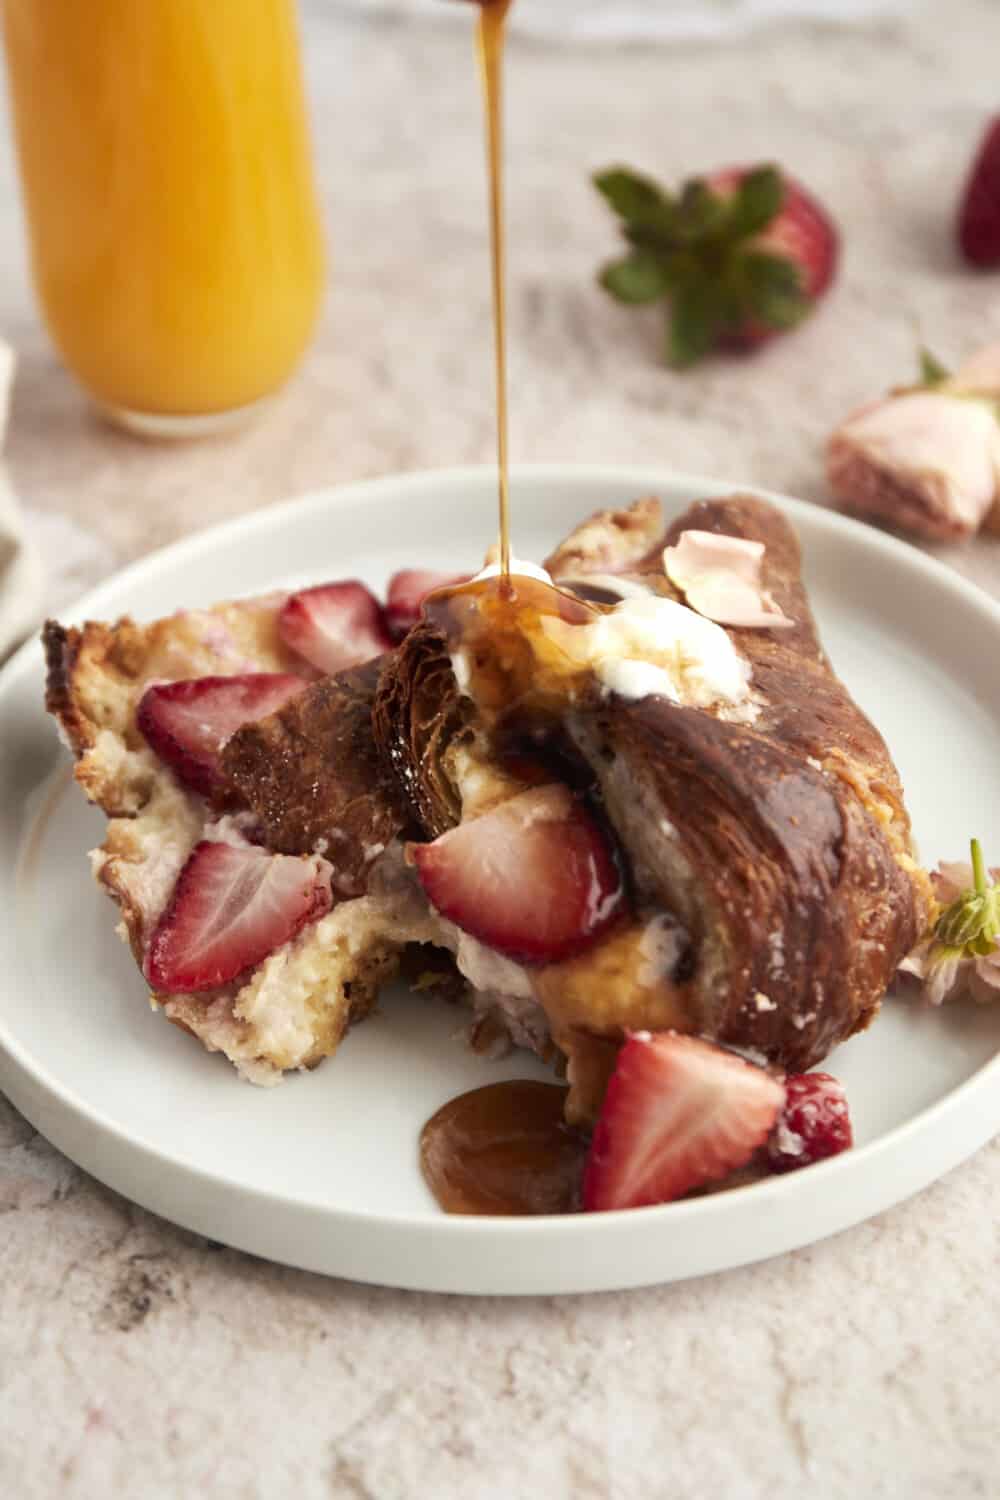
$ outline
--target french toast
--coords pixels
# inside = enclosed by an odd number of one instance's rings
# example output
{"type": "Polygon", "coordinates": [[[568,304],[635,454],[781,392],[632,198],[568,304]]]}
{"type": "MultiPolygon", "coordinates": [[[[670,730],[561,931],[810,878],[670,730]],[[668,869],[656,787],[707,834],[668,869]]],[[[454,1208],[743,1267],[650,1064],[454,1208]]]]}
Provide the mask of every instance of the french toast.
{"type": "MultiPolygon", "coordinates": [[[[43,633],[48,666],[47,703],[75,757],[75,777],[89,799],[108,815],[105,841],[91,856],[94,876],[122,910],[121,930],[142,970],[156,929],[194,849],[216,840],[242,852],[259,849],[260,829],[235,797],[223,794],[207,799],[187,784],[150,748],[137,723],[138,709],[150,684],[276,673],[301,675],[304,683],[318,678],[314,669],[283,642],[278,623],[289,596],[280,594],[183,613],[142,626],[126,618],[113,625],[90,622],[77,630],[50,622],[43,633]]],[[[358,774],[347,746],[339,743],[336,759],[327,758],[323,783],[327,822],[313,809],[313,832],[302,858],[312,860],[329,882],[329,909],[259,961],[227,982],[181,993],[151,987],[151,1003],[210,1050],[223,1053],[250,1082],[275,1083],[286,1069],[310,1068],[334,1051],[350,1023],[367,1013],[399,959],[395,933],[406,928],[416,940],[433,925],[422,910],[406,913],[406,893],[399,897],[385,878],[379,894],[366,894],[366,872],[395,834],[391,800],[356,803],[348,819],[349,835],[338,839],[337,790],[358,774]]],[[[332,679],[319,679],[320,691],[327,692],[332,679]]]]}
{"type": "MultiPolygon", "coordinates": [[[[370,1008],[412,944],[445,953],[468,988],[475,1045],[525,1044],[569,1071],[571,1117],[593,1121],[622,1040],[636,1030],[684,1030],[782,1068],[804,1070],[872,1019],[899,962],[921,934],[928,906],[927,879],[914,858],[900,781],[883,740],[833,673],[811,619],[794,531],[776,508],[746,496],[697,503],[666,528],[656,500],[590,517],[547,558],[548,583],[514,581],[524,594],[546,590],[593,625],[624,598],[664,600],[693,618],[664,568],[663,553],[687,532],[748,541],[761,548],[767,595],[787,629],[725,627],[726,651],[739,668],[740,704],[610,687],[583,667],[554,694],[539,657],[517,691],[488,713],[477,699],[449,613],[480,586],[460,584],[435,595],[398,646],[369,630],[331,656],[286,626],[304,596],[278,594],[185,613],[148,625],[47,626],[48,703],[75,754],[77,782],[110,817],[106,840],[92,857],[95,876],[122,909],[122,929],[145,975],[195,974],[179,991],[151,983],[152,1003],[258,1084],[318,1063],[370,1008]],[[533,848],[545,849],[549,819],[560,844],[544,946],[491,924],[491,905],[506,919],[502,867],[466,907],[435,874],[435,849],[458,827],[517,844],[519,807],[531,808],[533,848]],[[268,684],[264,711],[233,722],[194,779],[183,761],[171,766],[150,744],[148,698],[219,680],[268,684]],[[217,983],[210,965],[169,968],[191,931],[216,962],[214,913],[206,931],[199,859],[209,880],[251,890],[254,914],[271,879],[300,902],[288,922],[254,927],[285,939],[217,983]],[[587,916],[575,912],[568,867],[588,871],[587,916]]],[[[541,902],[527,858],[521,884],[536,906],[524,920],[537,923],[541,902]]],[[[478,637],[479,668],[501,644],[478,637]]],[[[551,628],[571,642],[575,626],[561,619],[551,628]]]]}

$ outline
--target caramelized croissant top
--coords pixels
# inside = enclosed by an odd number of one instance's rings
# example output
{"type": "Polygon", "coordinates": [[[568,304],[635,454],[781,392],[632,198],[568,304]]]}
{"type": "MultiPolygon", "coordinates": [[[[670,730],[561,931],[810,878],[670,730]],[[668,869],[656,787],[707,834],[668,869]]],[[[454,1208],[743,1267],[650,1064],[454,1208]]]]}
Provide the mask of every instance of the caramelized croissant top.
{"type": "MultiPolygon", "coordinates": [[[[566,1051],[569,1032],[611,1039],[627,1028],[673,1026],[752,1051],[795,1072],[816,1064],[838,1042],[870,1023],[900,960],[918,938],[925,914],[925,878],[914,860],[900,781],[884,741],[835,676],[820,645],[803,585],[798,540],[782,513],[764,501],[738,496],[695,504],[651,545],[647,501],[638,527],[616,526],[616,539],[641,535],[644,556],[607,556],[595,517],[548,560],[556,580],[614,571],[677,598],[663,572],[661,553],[685,529],[710,531],[764,542],[764,586],[795,626],[782,632],[731,628],[726,633],[750,664],[757,716],[747,724],[654,696],[631,701],[592,687],[568,700],[560,724],[547,712],[533,724],[522,702],[514,732],[546,742],[573,783],[585,786],[608,820],[625,857],[636,914],[665,913],[687,934],[682,958],[654,987],[629,985],[621,933],[600,941],[590,953],[537,974],[536,990],[566,1051]]],[[[376,696],[373,723],[380,749],[428,839],[435,837],[461,818],[461,793],[455,777],[456,749],[489,740],[475,706],[455,681],[448,643],[433,621],[424,620],[387,663],[376,696]]]]}
{"type": "Polygon", "coordinates": [[[371,865],[398,834],[413,824],[405,796],[381,760],[372,736],[371,713],[383,660],[378,659],[319,681],[279,713],[242,727],[228,742],[221,755],[221,771],[240,800],[256,814],[267,848],[283,853],[328,852],[336,867],[338,893],[356,895],[364,893],[371,865]]]}

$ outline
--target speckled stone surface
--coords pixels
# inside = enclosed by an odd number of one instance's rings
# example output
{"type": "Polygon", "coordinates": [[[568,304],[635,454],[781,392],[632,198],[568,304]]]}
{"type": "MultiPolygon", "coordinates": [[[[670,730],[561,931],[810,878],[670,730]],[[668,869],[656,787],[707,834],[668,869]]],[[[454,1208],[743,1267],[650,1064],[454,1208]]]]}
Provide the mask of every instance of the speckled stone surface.
{"type": "MultiPolygon", "coordinates": [[[[968,1500],[1000,1494],[998,1222],[1000,1143],[914,1200],[834,1240],[754,1268],[660,1290],[576,1299],[476,1301],[361,1288],[279,1268],[198,1240],[136,1209],[76,1171],[0,1101],[0,1492],[14,1500],[211,1497],[479,1500],[534,1495],[550,1500],[968,1500]]],[[[788,24],[734,45],[616,50],[518,42],[509,61],[513,452],[520,458],[652,462],[759,482],[823,501],[820,439],[846,410],[911,370],[915,325],[946,360],[1000,333],[1000,278],[973,277],[957,264],[948,234],[956,185],[985,115],[995,107],[1000,8],[993,0],[949,0],[855,32],[788,24]],[[846,233],[843,278],[809,326],[751,362],[716,362],[682,378],[657,367],[657,318],[634,317],[602,299],[592,273],[615,239],[586,173],[619,156],[672,176],[699,166],[769,156],[780,157],[834,207],[846,233]]],[[[395,470],[490,459],[492,430],[478,103],[463,29],[346,18],[312,0],[306,24],[319,168],[334,254],[331,294],[319,338],[296,383],[257,426],[234,440],[173,449],[143,447],[94,423],[51,353],[28,292],[8,149],[0,160],[0,326],[21,352],[9,442],[10,468],[53,569],[52,600],[163,541],[313,486],[395,470]]],[[[945,553],[956,567],[1000,594],[999,545],[985,540],[945,553]]]]}

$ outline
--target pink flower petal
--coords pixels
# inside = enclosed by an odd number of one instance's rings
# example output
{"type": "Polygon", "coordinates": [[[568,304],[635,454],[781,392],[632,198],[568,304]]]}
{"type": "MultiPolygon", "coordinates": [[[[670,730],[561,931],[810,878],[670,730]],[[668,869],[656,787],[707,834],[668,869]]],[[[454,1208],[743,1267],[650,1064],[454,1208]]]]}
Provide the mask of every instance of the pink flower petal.
{"type": "Polygon", "coordinates": [[[765,545],[758,541],[689,528],[681,533],[675,546],[664,549],[664,565],[669,577],[681,588],[685,588],[687,581],[703,573],[720,569],[744,579],[754,585],[759,585],[762,561],[765,551],[765,545]]]}
{"type": "Polygon", "coordinates": [[[974,878],[971,863],[965,862],[940,862],[937,871],[932,872],[931,878],[936,898],[943,906],[947,906],[974,886],[974,878]]]}
{"type": "Polygon", "coordinates": [[[760,591],[744,581],[720,571],[701,575],[690,583],[685,591],[687,602],[695,611],[716,623],[746,628],[790,628],[795,623],[774,607],[768,608],[760,591]]]}
{"type": "MultiPolygon", "coordinates": [[[[940,861],[936,870],[930,874],[936,897],[943,907],[949,905],[974,886],[974,877],[971,863],[960,861],[952,862],[940,861]]],[[[991,867],[988,871],[992,884],[1000,883],[1000,867],[991,867]]]]}
{"type": "Polygon", "coordinates": [[[940,1006],[967,977],[972,968],[971,961],[952,956],[931,962],[925,981],[925,993],[929,1003],[940,1006]]]}
{"type": "Polygon", "coordinates": [[[663,550],[663,565],[668,578],[685,596],[690,607],[716,623],[747,628],[789,628],[795,624],[765,594],[761,586],[761,568],[765,547],[759,542],[691,529],[682,532],[676,545],[663,550]]]}
{"type": "MultiPolygon", "coordinates": [[[[931,1004],[939,1005],[965,990],[976,976],[976,961],[953,956],[943,957],[934,951],[935,947],[933,937],[925,937],[898,965],[899,972],[911,975],[921,982],[924,996],[931,1004]]],[[[995,981],[991,978],[986,982],[1000,987],[1000,973],[995,981]]]]}
{"type": "Polygon", "coordinates": [[[929,954],[931,943],[931,939],[924,939],[898,965],[898,971],[912,975],[920,980],[925,980],[929,967],[929,954]]]}
{"type": "MultiPolygon", "coordinates": [[[[932,932],[923,938],[899,965],[900,972],[911,974],[922,982],[925,996],[935,1005],[962,993],[970,994],[979,1003],[995,1000],[1000,989],[1000,947],[995,945],[990,954],[967,958],[943,956],[932,932]]],[[[972,864],[963,861],[943,862],[931,876],[935,897],[944,908],[949,906],[974,887],[972,864]]],[[[995,885],[1000,878],[1000,870],[991,867],[988,874],[995,885]]]]}
{"type": "Polygon", "coordinates": [[[1000,957],[995,953],[989,956],[979,957],[974,960],[974,967],[977,978],[985,985],[992,989],[1000,990],[1000,957]]]}
{"type": "Polygon", "coordinates": [[[1000,396],[1000,343],[995,343],[978,351],[963,363],[955,373],[945,384],[945,389],[953,391],[975,392],[992,396],[1000,396]]]}

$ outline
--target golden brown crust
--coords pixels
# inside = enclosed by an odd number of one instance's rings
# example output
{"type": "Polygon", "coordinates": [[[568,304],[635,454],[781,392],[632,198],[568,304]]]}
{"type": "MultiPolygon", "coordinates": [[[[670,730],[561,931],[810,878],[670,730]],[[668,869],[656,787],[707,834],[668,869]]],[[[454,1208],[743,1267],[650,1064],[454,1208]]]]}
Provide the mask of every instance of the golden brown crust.
{"type": "Polygon", "coordinates": [[[546,558],[544,566],[554,579],[570,578],[588,573],[622,573],[632,569],[644,558],[663,532],[662,506],[657,498],[645,497],[622,509],[600,511],[582,523],[546,558]]]}
{"type": "Polygon", "coordinates": [[[81,632],[77,629],[66,629],[54,620],[46,620],[41,633],[46,665],[45,708],[59,720],[75,753],[81,753],[87,746],[87,727],[74,700],[72,687],[74,671],[81,644],[81,632]]]}
{"type": "Polygon", "coordinates": [[[813,768],[784,746],[753,730],[654,698],[614,706],[587,725],[579,740],[593,766],[614,756],[614,777],[604,778],[605,804],[623,842],[652,877],[651,895],[682,920],[693,944],[694,962],[686,1000],[690,1028],[720,1041],[755,1050],[795,1072],[818,1062],[835,1043],[868,1023],[898,963],[919,935],[911,883],[858,798],[846,783],[813,768]]]}
{"type": "Polygon", "coordinates": [[[50,620],[42,630],[47,663],[46,706],[57,719],[77,761],[74,775],[88,797],[110,816],[131,815],[147,801],[152,789],[148,773],[136,774],[121,752],[143,751],[145,742],[135,723],[135,711],[143,687],[151,681],[256,671],[292,672],[314,676],[283,644],[276,623],[285,594],[223,603],[209,610],[187,610],[143,626],[126,616],[112,624],[88,621],[81,627],[66,628],[50,620]]]}
{"type": "Polygon", "coordinates": [[[831,670],[820,642],[801,577],[801,556],[795,532],[779,510],[751,496],[696,503],[670,526],[643,566],[661,570],[661,545],[672,545],[686,528],[712,531],[764,542],[764,587],[795,624],[789,631],[729,630],[730,636],[752,665],[754,689],[763,702],[754,725],[726,724],[710,715],[652,698],[630,704],[616,702],[593,717],[601,743],[591,746],[591,765],[602,768],[608,747],[618,759],[617,776],[629,794],[618,799],[627,845],[643,848],[653,825],[635,815],[637,790],[667,818],[674,832],[654,850],[643,849],[645,868],[657,871],[663,882],[662,897],[712,959],[697,966],[689,985],[698,1029],[720,1040],[753,1049],[795,1071],[819,1062],[835,1043],[870,1023],[899,962],[920,935],[925,911],[925,879],[912,858],[910,828],[899,777],[883,739],[831,670]]]}
{"type": "MultiPolygon", "coordinates": [[[[181,613],[145,626],[126,618],[112,625],[95,622],[69,629],[50,621],[43,634],[48,668],[46,700],[76,758],[75,779],[110,818],[104,843],[91,856],[95,878],[121,909],[123,933],[141,969],[149,933],[165,906],[184,860],[213,820],[213,810],[180,784],[147,746],[135,723],[136,706],[148,681],[258,671],[294,671],[314,675],[282,645],[277,622],[284,594],[181,613]]],[[[157,994],[151,997],[171,1021],[197,1037],[208,1050],[224,1052],[243,1074],[257,1082],[275,1082],[282,1069],[313,1066],[334,1050],[349,1023],[367,1012],[396,963],[398,944],[380,912],[363,903],[343,902],[324,922],[329,928],[322,943],[313,927],[227,988],[189,995],[157,994]]]]}
{"type": "MultiPolygon", "coordinates": [[[[311,1071],[336,1051],[350,1027],[367,1016],[375,1005],[381,988],[393,978],[399,966],[399,952],[396,943],[383,939],[367,944],[362,960],[351,966],[350,977],[340,977],[339,990],[318,990],[309,1004],[309,1046],[295,1055],[294,1067],[311,1071]]],[[[205,998],[197,993],[168,997],[163,1003],[165,1018],[198,1039],[209,1051],[226,1050],[232,1055],[242,1050],[252,1063],[278,1069],[283,1065],[280,1058],[261,1056],[253,1023],[237,1012],[230,1012],[224,1034],[229,1047],[222,1047],[205,1026],[205,998]]]]}

